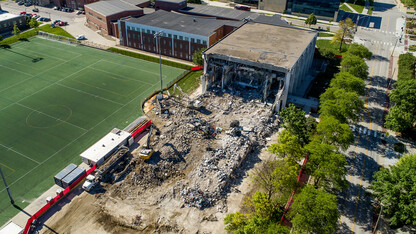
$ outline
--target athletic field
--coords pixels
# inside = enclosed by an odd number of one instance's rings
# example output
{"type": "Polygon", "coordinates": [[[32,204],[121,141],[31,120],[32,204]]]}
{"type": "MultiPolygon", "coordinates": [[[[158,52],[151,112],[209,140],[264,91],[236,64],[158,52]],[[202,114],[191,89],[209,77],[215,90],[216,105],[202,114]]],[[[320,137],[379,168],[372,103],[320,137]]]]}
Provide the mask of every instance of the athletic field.
{"type": "MultiPolygon", "coordinates": [[[[38,38],[32,38],[27,42],[14,43],[9,49],[0,48],[0,164],[17,205],[23,208],[53,184],[53,176],[71,162],[81,163],[79,154],[115,127],[123,128],[141,114],[140,105],[144,99],[160,87],[159,64],[136,59],[96,49],[80,46],[74,46],[38,38]]],[[[0,187],[0,227],[19,211],[11,205],[2,181],[0,187]]],[[[184,70],[163,66],[163,84],[167,84],[184,72],[184,70]]]]}

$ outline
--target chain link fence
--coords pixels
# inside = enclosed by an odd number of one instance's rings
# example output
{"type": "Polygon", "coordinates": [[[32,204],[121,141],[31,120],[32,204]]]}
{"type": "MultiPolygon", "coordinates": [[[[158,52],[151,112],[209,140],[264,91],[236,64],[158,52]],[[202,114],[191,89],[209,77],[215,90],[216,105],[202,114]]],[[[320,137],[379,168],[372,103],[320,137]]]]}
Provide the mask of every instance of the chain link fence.
{"type": "Polygon", "coordinates": [[[98,48],[99,49],[106,50],[111,47],[100,44],[89,41],[83,40],[78,40],[71,38],[63,36],[52,34],[45,32],[39,31],[37,36],[45,39],[58,41],[66,43],[72,45],[82,45],[90,47],[98,48]]]}

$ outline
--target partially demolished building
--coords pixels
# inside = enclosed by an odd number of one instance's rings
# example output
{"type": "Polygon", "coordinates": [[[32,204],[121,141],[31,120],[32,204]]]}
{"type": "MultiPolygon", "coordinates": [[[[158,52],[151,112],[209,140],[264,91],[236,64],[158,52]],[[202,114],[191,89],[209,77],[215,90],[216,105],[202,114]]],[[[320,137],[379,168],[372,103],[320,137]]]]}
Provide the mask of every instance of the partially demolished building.
{"type": "Polygon", "coordinates": [[[281,111],[286,105],[288,94],[296,94],[297,89],[305,82],[310,82],[307,77],[307,73],[310,69],[312,64],[317,36],[318,34],[314,31],[285,26],[248,22],[237,29],[226,37],[209,48],[204,53],[204,76],[202,77],[203,91],[214,85],[218,85],[224,89],[230,86],[237,86],[255,89],[261,92],[262,101],[272,103],[273,109],[277,112],[281,111]]]}

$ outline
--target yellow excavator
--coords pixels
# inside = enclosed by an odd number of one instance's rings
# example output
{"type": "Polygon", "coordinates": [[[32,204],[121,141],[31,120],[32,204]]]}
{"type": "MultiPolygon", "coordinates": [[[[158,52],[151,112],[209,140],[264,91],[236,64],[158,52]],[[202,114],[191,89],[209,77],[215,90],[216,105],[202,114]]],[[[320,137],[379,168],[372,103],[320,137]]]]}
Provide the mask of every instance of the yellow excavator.
{"type": "Polygon", "coordinates": [[[139,157],[143,159],[149,159],[152,155],[154,152],[154,151],[150,146],[150,140],[152,133],[153,129],[153,125],[151,125],[150,128],[148,135],[147,141],[146,143],[140,151],[139,153],[139,157]]]}

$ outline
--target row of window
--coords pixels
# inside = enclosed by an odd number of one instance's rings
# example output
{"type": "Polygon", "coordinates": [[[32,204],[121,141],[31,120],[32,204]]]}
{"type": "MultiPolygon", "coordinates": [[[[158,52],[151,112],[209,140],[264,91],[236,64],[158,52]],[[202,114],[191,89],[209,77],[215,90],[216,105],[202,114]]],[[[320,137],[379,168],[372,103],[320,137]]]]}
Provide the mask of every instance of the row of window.
{"type": "Polygon", "coordinates": [[[96,18],[101,21],[104,22],[104,20],[100,17],[95,15],[88,11],[88,14],[95,18],[96,18]]]}
{"type": "MultiPolygon", "coordinates": [[[[127,26],[127,30],[129,30],[139,32],[146,33],[154,35],[156,32],[157,31],[146,29],[148,30],[127,26]]],[[[165,37],[182,40],[187,41],[189,41],[189,39],[190,38],[186,37],[175,35],[163,33],[162,36],[165,37]]],[[[191,42],[194,43],[205,45],[207,45],[207,42],[204,40],[197,39],[191,38],[191,42]]]]}
{"type": "MultiPolygon", "coordinates": [[[[163,49],[163,50],[162,54],[170,56],[178,57],[184,59],[189,60],[187,59],[192,59],[192,56],[190,56],[186,53],[179,52],[179,54],[176,50],[172,55],[172,51],[168,49],[163,49]]],[[[156,52],[156,48],[154,45],[153,47],[149,45],[145,45],[144,44],[143,49],[149,51],[156,52]]],[[[135,42],[133,43],[129,42],[128,44],[130,47],[139,48],[136,46],[138,46],[135,42]]]]}
{"type": "MultiPolygon", "coordinates": [[[[0,29],[3,28],[5,28],[13,26],[17,24],[17,21],[8,21],[2,24],[0,24],[0,29]]],[[[22,19],[17,20],[19,21],[19,25],[23,23],[22,19]]]]}

